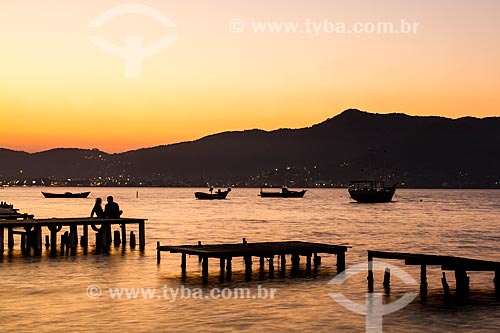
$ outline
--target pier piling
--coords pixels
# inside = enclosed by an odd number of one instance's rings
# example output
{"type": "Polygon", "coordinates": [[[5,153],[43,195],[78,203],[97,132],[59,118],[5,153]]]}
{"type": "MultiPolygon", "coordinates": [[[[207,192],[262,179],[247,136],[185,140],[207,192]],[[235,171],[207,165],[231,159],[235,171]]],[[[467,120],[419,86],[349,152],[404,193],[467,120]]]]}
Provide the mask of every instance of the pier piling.
{"type": "Polygon", "coordinates": [[[120,231],[116,230],[114,232],[114,238],[113,243],[114,241],[114,246],[117,247],[121,245],[121,240],[120,231]]]}
{"type": "Polygon", "coordinates": [[[14,228],[10,227],[8,229],[8,249],[11,250],[14,248],[14,242],[13,229],[14,228]]]}
{"type": "Polygon", "coordinates": [[[311,254],[307,254],[306,259],[306,274],[311,274],[312,262],[311,254]]]}
{"type": "Polygon", "coordinates": [[[252,256],[246,256],[244,257],[245,267],[245,276],[247,281],[251,279],[252,273],[252,256]]]}
{"type": "Polygon", "coordinates": [[[127,241],[127,235],[126,224],[122,223],[124,224],[119,225],[121,226],[122,243],[122,244],[125,248],[127,241]]]}
{"type": "Polygon", "coordinates": [[[135,235],[133,231],[131,231],[130,234],[130,248],[133,249],[136,247],[136,239],[135,235]]]}
{"type": "Polygon", "coordinates": [[[222,282],[224,281],[225,269],[225,260],[224,258],[220,258],[220,281],[222,282]]]}
{"type": "Polygon", "coordinates": [[[345,270],[346,263],[345,265],[345,251],[339,251],[337,254],[337,275],[345,270]]]}
{"type": "Polygon", "coordinates": [[[425,265],[421,265],[420,274],[420,290],[421,298],[422,300],[426,300],[427,296],[428,285],[427,280],[427,269],[426,271],[427,266],[424,264],[425,265]]]}
{"type": "Polygon", "coordinates": [[[386,290],[390,289],[390,268],[387,267],[385,270],[384,274],[384,278],[383,285],[386,290]]]}
{"type": "Polygon", "coordinates": [[[230,282],[232,277],[232,257],[228,257],[226,260],[226,281],[230,282]]]}
{"type": "Polygon", "coordinates": [[[0,228],[0,255],[3,255],[4,251],[4,238],[5,234],[4,232],[4,228],[0,228]]]}
{"type": "Polygon", "coordinates": [[[446,273],[444,272],[442,272],[442,278],[441,278],[443,289],[444,297],[445,301],[449,301],[451,298],[451,294],[449,286],[447,282],[446,275],[446,273]]]}
{"type": "Polygon", "coordinates": [[[208,267],[209,263],[208,262],[208,258],[207,256],[203,256],[202,259],[202,274],[203,282],[206,283],[208,282],[208,267]]]}
{"type": "Polygon", "coordinates": [[[274,278],[274,257],[272,257],[268,259],[269,261],[269,278],[274,278]]]}
{"type": "Polygon", "coordinates": [[[284,277],[286,273],[286,254],[282,253],[281,255],[280,253],[280,262],[281,260],[280,269],[280,276],[284,277]]]}

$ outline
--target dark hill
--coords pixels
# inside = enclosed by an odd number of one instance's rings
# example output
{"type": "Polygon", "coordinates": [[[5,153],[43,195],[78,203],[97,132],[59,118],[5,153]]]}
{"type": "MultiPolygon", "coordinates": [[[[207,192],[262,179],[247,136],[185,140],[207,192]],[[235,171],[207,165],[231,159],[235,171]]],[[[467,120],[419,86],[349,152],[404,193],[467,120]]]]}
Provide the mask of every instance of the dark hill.
{"type": "Polygon", "coordinates": [[[34,154],[0,150],[1,166],[0,175],[6,177],[18,175],[18,170],[22,168],[26,177],[94,178],[98,177],[127,178],[143,184],[166,185],[200,185],[207,181],[211,182],[244,184],[257,186],[267,181],[275,182],[292,181],[301,186],[310,186],[320,179],[338,185],[354,178],[369,178],[371,172],[376,177],[390,175],[391,179],[404,182],[407,186],[422,187],[499,187],[495,182],[500,182],[500,117],[480,119],[468,117],[454,120],[440,117],[415,117],[402,114],[375,114],[354,110],[347,110],[339,115],[309,128],[297,129],[282,129],[269,132],[256,130],[215,134],[195,141],[144,149],[111,155],[95,150],[60,149],[34,154]],[[369,150],[372,156],[372,169],[368,168],[369,150]]]}

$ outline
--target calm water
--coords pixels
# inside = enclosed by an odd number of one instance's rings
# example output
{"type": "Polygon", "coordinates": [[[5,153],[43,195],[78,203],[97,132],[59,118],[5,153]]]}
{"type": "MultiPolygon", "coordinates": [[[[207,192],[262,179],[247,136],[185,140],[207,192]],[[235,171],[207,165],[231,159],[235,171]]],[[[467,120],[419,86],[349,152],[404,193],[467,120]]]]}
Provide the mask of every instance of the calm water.
{"type": "MultiPolygon", "coordinates": [[[[180,255],[163,253],[161,265],[157,266],[155,246],[158,239],[164,245],[196,244],[199,239],[204,243],[240,242],[244,236],[249,242],[265,241],[298,240],[351,245],[346,258],[347,266],[366,262],[366,249],[422,252],[456,255],[500,261],[500,190],[398,190],[394,202],[389,204],[365,205],[350,203],[346,190],[310,190],[303,199],[290,200],[258,198],[258,189],[234,189],[226,201],[214,202],[196,201],[193,195],[194,189],[92,188],[89,199],[43,199],[39,188],[6,188],[0,191],[0,200],[12,203],[23,212],[32,213],[38,218],[88,216],[95,198],[112,194],[124,211],[124,217],[146,217],[146,251],[129,250],[123,255],[120,249],[113,250],[112,254],[49,258],[45,252],[40,258],[25,258],[19,253],[18,244],[10,257],[5,253],[0,268],[1,293],[0,331],[75,332],[97,331],[102,332],[185,332],[194,331],[219,332],[240,331],[267,332],[272,331],[365,332],[365,316],[350,312],[332,300],[327,293],[340,292],[351,299],[363,304],[366,291],[366,273],[357,274],[339,287],[327,283],[336,276],[335,256],[324,256],[317,277],[307,277],[303,265],[301,276],[259,280],[258,260],[254,260],[254,275],[252,282],[244,282],[242,261],[236,258],[233,263],[233,283],[218,283],[218,262],[210,262],[210,283],[203,287],[201,280],[201,268],[196,257],[188,258],[188,279],[183,283],[180,278],[180,255]],[[162,295],[149,299],[112,299],[107,288],[163,288],[165,284],[169,288],[200,288],[207,293],[214,288],[250,288],[253,296],[260,288],[276,288],[274,299],[166,299],[162,295]],[[102,287],[102,297],[89,298],[86,291],[90,284],[102,287]]],[[[429,296],[426,304],[418,297],[404,309],[384,317],[384,332],[500,332],[500,303],[494,298],[493,273],[471,273],[471,306],[444,305],[443,301],[439,267],[428,269],[429,296]]],[[[384,297],[384,302],[393,302],[409,291],[418,291],[418,286],[409,286],[393,276],[391,294],[384,297]]],[[[400,266],[418,281],[420,272],[412,267],[400,266]]],[[[376,272],[376,291],[381,293],[382,272],[376,272]]],[[[454,279],[451,272],[448,279],[453,293],[454,279]]],[[[52,191],[83,191],[83,189],[64,189],[52,189],[52,191]]],[[[401,265],[397,260],[389,263],[401,265]]]]}

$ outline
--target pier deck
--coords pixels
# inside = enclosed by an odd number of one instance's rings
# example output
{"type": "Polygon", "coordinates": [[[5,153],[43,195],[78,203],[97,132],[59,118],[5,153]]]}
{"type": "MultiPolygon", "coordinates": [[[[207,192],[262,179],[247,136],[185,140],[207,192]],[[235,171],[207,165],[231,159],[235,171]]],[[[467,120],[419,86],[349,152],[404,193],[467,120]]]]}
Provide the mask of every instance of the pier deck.
{"type": "Polygon", "coordinates": [[[267,259],[269,264],[269,274],[271,278],[274,274],[274,256],[280,256],[282,271],[284,271],[286,264],[286,255],[291,255],[292,266],[292,270],[297,270],[300,262],[300,256],[306,256],[306,269],[310,272],[312,264],[312,258],[314,258],[314,269],[320,264],[321,258],[317,253],[335,254],[337,257],[337,272],[345,271],[345,253],[349,247],[347,246],[323,244],[297,241],[275,242],[247,243],[245,239],[242,243],[229,244],[201,245],[201,241],[198,245],[166,246],[161,246],[159,242],[157,244],[157,253],[158,263],[160,263],[161,257],[161,252],[166,251],[172,253],[182,253],[182,259],[181,266],[182,272],[182,276],[186,277],[186,255],[198,255],[202,264],[202,277],[206,280],[208,276],[208,258],[215,258],[220,260],[220,271],[222,281],[225,274],[228,282],[231,278],[232,258],[237,257],[243,257],[245,262],[245,270],[247,277],[251,276],[252,270],[252,257],[259,257],[260,267],[262,272],[264,268],[265,259],[267,259]]]}
{"type": "MultiPolygon", "coordinates": [[[[494,282],[496,288],[497,294],[500,292],[500,262],[466,258],[462,257],[439,255],[421,254],[397,252],[373,251],[368,250],[368,281],[369,289],[373,291],[373,284],[374,280],[373,276],[372,263],[374,258],[404,260],[405,265],[413,265],[420,266],[420,288],[422,296],[425,297],[428,288],[427,277],[427,266],[441,266],[441,270],[446,271],[454,271],[456,282],[456,297],[460,300],[467,300],[469,296],[470,284],[470,279],[467,275],[467,271],[490,271],[495,273],[494,282]]],[[[445,272],[443,272],[442,282],[444,293],[446,298],[450,298],[450,293],[445,272]]],[[[390,272],[385,271],[384,280],[384,286],[389,288],[390,282],[390,272]]]]}
{"type": "MultiPolygon", "coordinates": [[[[83,231],[83,235],[81,239],[81,244],[85,249],[88,247],[89,227],[96,232],[96,252],[100,253],[103,248],[107,248],[110,244],[112,239],[111,230],[111,225],[119,225],[121,229],[121,237],[118,231],[115,232],[115,245],[118,240],[123,245],[127,244],[126,226],[132,224],[137,224],[139,233],[139,246],[142,251],[145,247],[145,223],[146,219],[130,218],[118,218],[114,219],[108,218],[62,218],[40,219],[7,220],[0,217],[0,254],[4,253],[4,244],[5,228],[8,232],[8,248],[13,250],[14,244],[14,234],[21,234],[21,249],[29,254],[33,248],[35,255],[40,255],[42,248],[42,228],[45,227],[50,231],[50,237],[46,235],[46,247],[50,247],[52,256],[57,253],[57,234],[64,227],[69,227],[70,231],[61,236],[61,242],[62,248],[66,245],[66,249],[71,249],[72,254],[76,252],[76,247],[78,243],[78,227],[82,227],[83,231]]],[[[135,246],[135,235],[131,231],[131,245],[135,246]]]]}

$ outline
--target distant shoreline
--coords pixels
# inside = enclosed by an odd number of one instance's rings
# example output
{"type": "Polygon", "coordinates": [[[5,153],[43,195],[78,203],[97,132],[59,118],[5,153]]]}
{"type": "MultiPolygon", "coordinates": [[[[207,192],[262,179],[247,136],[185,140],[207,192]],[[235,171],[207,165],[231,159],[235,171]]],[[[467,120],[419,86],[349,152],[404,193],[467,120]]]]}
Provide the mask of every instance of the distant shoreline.
{"type": "MultiPolygon", "coordinates": [[[[11,188],[77,188],[88,189],[111,188],[142,188],[146,189],[151,188],[164,188],[191,189],[209,188],[206,186],[1,186],[0,189],[11,188]]],[[[429,187],[398,187],[397,190],[500,190],[500,186],[498,187],[429,187]]],[[[280,189],[282,186],[264,187],[257,187],[249,186],[249,187],[218,185],[214,185],[214,188],[224,188],[247,189],[259,189],[263,188],[276,189],[280,189]]],[[[302,187],[289,187],[287,188],[294,189],[320,190],[337,189],[346,189],[347,191],[348,187],[302,187]]]]}

